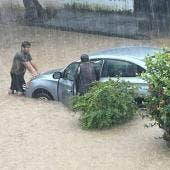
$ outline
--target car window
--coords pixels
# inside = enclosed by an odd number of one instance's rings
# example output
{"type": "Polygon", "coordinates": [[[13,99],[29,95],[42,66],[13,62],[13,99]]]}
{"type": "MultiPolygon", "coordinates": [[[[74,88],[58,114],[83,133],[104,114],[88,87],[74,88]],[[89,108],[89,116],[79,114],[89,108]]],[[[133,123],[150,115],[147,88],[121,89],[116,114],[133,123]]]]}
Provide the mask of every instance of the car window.
{"type": "Polygon", "coordinates": [[[141,75],[141,73],[147,71],[145,69],[139,66],[137,66],[137,71],[136,75],[141,75]]]}
{"type": "Polygon", "coordinates": [[[106,60],[104,64],[101,77],[136,77],[136,75],[142,74],[140,73],[144,71],[144,69],[143,68],[133,63],[132,63],[125,61],[117,60],[113,60],[109,59],[111,60],[106,60]]]}
{"type": "Polygon", "coordinates": [[[78,68],[80,63],[74,62],[75,63],[71,63],[64,71],[64,73],[63,78],[66,79],[73,81],[74,81],[75,77],[77,73],[78,68]]]}

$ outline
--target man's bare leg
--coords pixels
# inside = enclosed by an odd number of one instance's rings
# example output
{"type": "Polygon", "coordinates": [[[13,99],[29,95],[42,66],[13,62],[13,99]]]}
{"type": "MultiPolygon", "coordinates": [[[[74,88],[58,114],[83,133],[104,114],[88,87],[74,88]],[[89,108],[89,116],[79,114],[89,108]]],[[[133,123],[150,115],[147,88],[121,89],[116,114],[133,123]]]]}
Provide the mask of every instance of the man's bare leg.
{"type": "Polygon", "coordinates": [[[14,94],[14,90],[9,89],[8,92],[9,96],[10,95],[14,94]]]}
{"type": "Polygon", "coordinates": [[[22,92],[18,91],[17,94],[19,96],[23,96],[25,94],[22,92]]]}

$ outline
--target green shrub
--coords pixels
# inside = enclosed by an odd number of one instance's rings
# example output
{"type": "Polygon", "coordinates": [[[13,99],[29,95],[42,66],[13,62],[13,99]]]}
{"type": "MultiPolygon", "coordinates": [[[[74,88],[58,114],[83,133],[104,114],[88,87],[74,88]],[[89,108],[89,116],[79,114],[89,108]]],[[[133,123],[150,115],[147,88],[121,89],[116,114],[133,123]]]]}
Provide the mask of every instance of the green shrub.
{"type": "Polygon", "coordinates": [[[158,124],[159,127],[165,130],[164,137],[164,139],[169,140],[170,140],[170,54],[166,51],[162,52],[164,53],[159,53],[154,56],[156,57],[146,57],[146,64],[147,68],[146,72],[142,74],[142,77],[149,83],[150,87],[149,89],[150,93],[146,100],[147,102],[147,106],[149,113],[151,116],[151,118],[155,120],[155,124],[158,124]]]}
{"type": "Polygon", "coordinates": [[[134,98],[137,94],[137,89],[130,84],[130,83],[118,80],[116,81],[110,80],[106,82],[95,82],[93,85],[85,95],[81,96],[76,96],[73,100],[73,109],[76,111],[80,111],[81,115],[80,119],[81,127],[84,129],[90,129],[95,128],[99,129],[104,128],[108,128],[112,126],[113,125],[121,123],[126,121],[132,118],[132,117],[136,111],[137,108],[135,102],[134,103],[134,98]]]}

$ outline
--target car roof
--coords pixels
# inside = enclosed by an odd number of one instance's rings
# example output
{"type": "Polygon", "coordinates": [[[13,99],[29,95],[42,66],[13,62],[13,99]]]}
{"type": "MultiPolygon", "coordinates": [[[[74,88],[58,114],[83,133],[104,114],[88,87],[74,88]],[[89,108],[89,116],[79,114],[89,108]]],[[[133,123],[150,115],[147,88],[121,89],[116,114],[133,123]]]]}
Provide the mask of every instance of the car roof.
{"type": "Polygon", "coordinates": [[[143,61],[144,59],[147,55],[152,56],[156,55],[155,54],[155,53],[162,52],[163,50],[159,48],[148,47],[138,46],[130,46],[126,47],[118,47],[105,50],[90,54],[89,53],[90,59],[97,58],[111,58],[109,59],[118,58],[123,59],[128,58],[132,58],[137,59],[143,61]]]}

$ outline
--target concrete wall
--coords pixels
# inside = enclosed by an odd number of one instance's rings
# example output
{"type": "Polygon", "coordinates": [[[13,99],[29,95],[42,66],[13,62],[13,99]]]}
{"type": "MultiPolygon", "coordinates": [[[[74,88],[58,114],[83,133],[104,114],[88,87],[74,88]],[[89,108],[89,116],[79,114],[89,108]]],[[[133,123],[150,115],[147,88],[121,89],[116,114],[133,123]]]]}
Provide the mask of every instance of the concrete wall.
{"type": "Polygon", "coordinates": [[[0,0],[0,8],[4,7],[2,8],[6,7],[4,8],[9,7],[7,8],[11,7],[15,7],[24,8],[23,1],[21,0],[0,0]]]}
{"type": "Polygon", "coordinates": [[[3,23],[12,22],[16,22],[22,20],[23,20],[24,16],[24,9],[25,11],[24,6],[22,0],[0,0],[0,22],[3,23]]]}
{"type": "Polygon", "coordinates": [[[95,10],[97,8],[103,9],[111,11],[111,10],[114,11],[133,11],[134,4],[134,0],[99,0],[101,1],[97,0],[65,0],[66,3],[70,4],[74,4],[74,3],[79,5],[84,4],[85,7],[86,5],[90,7],[95,10]]]}
{"type": "MultiPolygon", "coordinates": [[[[0,0],[0,22],[23,21],[31,25],[39,25],[58,28],[66,30],[94,33],[119,36],[126,37],[138,37],[142,38],[151,33],[154,32],[159,34],[160,32],[165,33],[170,33],[170,16],[158,12],[158,17],[155,17],[153,10],[145,11],[141,11],[139,12],[135,9],[141,9],[140,5],[142,6],[145,4],[146,0],[38,0],[40,5],[35,4],[35,0],[30,0],[26,1],[28,6],[27,5],[26,11],[23,4],[23,0],[0,0]],[[30,1],[33,6],[29,5],[30,1]],[[111,13],[110,10],[114,10],[111,13]]],[[[156,5],[151,7],[157,11],[157,7],[160,3],[157,1],[156,5]]],[[[170,0],[165,0],[163,1],[167,2],[170,0]]],[[[169,13],[170,8],[167,7],[169,13]]],[[[149,2],[154,0],[147,0],[149,2]]]]}

